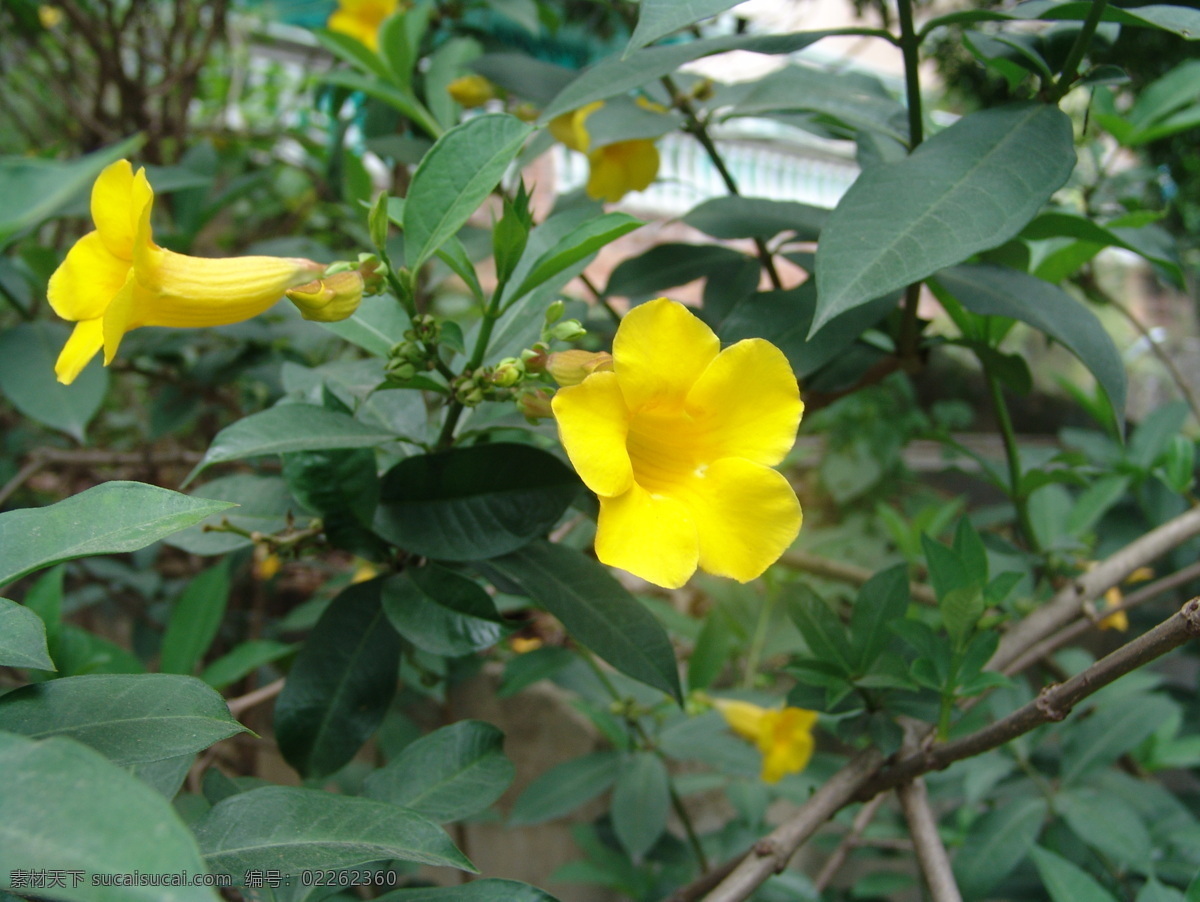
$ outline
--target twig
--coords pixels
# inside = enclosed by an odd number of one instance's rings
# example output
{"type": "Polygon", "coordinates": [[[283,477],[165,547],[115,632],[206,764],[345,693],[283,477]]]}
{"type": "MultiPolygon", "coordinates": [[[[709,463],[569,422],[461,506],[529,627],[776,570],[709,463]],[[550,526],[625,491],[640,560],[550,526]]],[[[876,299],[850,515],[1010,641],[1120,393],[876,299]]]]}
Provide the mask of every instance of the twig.
{"type": "Polygon", "coordinates": [[[20,486],[42,469],[43,463],[40,459],[34,458],[25,464],[0,490],[0,504],[4,503],[20,486]]]}
{"type": "Polygon", "coordinates": [[[237,717],[247,710],[273,698],[279,695],[284,687],[286,680],[282,677],[244,695],[227,700],[227,705],[232,715],[237,717]]]}
{"type": "Polygon", "coordinates": [[[862,844],[862,835],[871,823],[886,797],[886,794],[880,794],[863,805],[852,821],[851,827],[822,867],[812,885],[818,894],[823,892],[846,861],[850,852],[862,844]]]}
{"type": "Polygon", "coordinates": [[[1046,723],[1062,721],[1080,701],[1122,676],[1158,658],[1200,634],[1200,598],[1195,598],[1185,604],[1179,612],[1141,636],[1123,646],[1065,682],[1047,687],[1035,699],[1011,714],[960,739],[934,745],[902,758],[865,783],[857,797],[867,799],[930,771],[943,769],[956,761],[981,754],[1006,743],[1046,723]]]}
{"type": "MultiPolygon", "coordinates": [[[[784,566],[853,585],[861,586],[874,576],[873,572],[866,568],[844,563],[799,550],[790,550],[784,554],[780,561],[784,566]]],[[[936,605],[937,600],[932,588],[919,583],[910,582],[910,594],[913,599],[923,604],[936,605]]]]}
{"type": "Polygon", "coordinates": [[[897,793],[908,824],[913,841],[918,863],[927,884],[932,902],[963,902],[954,878],[947,853],[938,833],[936,820],[931,809],[924,781],[918,778],[897,787],[897,793]]]}

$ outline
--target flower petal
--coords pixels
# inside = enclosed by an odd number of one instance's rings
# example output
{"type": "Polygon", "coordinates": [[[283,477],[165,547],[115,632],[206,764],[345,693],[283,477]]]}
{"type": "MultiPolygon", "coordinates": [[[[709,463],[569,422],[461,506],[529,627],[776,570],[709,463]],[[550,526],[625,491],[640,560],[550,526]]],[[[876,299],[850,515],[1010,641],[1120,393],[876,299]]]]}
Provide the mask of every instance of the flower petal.
{"type": "Polygon", "coordinates": [[[801,772],[806,766],[812,755],[814,744],[811,734],[807,730],[789,734],[777,734],[769,750],[764,750],[763,765],[760,779],[767,783],[777,783],[785,774],[801,772]]]}
{"type": "Polygon", "coordinates": [[[711,463],[702,475],[691,482],[687,503],[693,516],[699,539],[699,566],[707,572],[746,582],[757,577],[791,545],[799,531],[802,519],[801,508],[792,487],[780,473],[758,463],[738,458],[727,458],[711,463]]]}
{"type": "Polygon", "coordinates": [[[600,372],[593,374],[577,385],[560,389],[553,398],[552,409],[558,424],[560,439],[576,471],[589,489],[601,496],[615,496],[625,494],[633,485],[633,469],[626,447],[629,415],[615,372],[600,372]]]}
{"type": "Polygon", "coordinates": [[[589,179],[586,186],[586,193],[593,199],[614,203],[630,191],[642,191],[654,181],[659,167],[659,155],[653,141],[640,139],[619,142],[601,147],[589,154],[589,179]]]}
{"type": "Polygon", "coordinates": [[[146,301],[138,305],[135,295],[140,290],[132,270],[125,284],[117,293],[106,310],[102,320],[102,331],[105,366],[109,365],[116,355],[125,334],[137,326],[130,323],[137,306],[146,306],[146,301]]]}
{"type": "Polygon", "coordinates": [[[98,231],[92,231],[78,240],[49,280],[47,296],[51,306],[61,318],[72,321],[97,319],[103,315],[111,300],[125,283],[130,271],[130,263],[113,255],[98,231]]]}
{"type": "Polygon", "coordinates": [[[139,222],[148,215],[154,199],[154,194],[142,168],[135,175],[129,162],[122,159],[105,168],[94,183],[91,199],[91,213],[101,238],[110,253],[129,262],[132,258],[139,222]]]}
{"type": "Polygon", "coordinates": [[[71,384],[83,369],[103,346],[103,332],[101,318],[81,320],[77,322],[71,334],[59,355],[55,367],[56,376],[59,382],[66,385],[71,384]]]}
{"type": "Polygon", "coordinates": [[[633,308],[622,320],[613,342],[614,368],[629,409],[634,412],[645,406],[682,406],[692,385],[719,353],[719,340],[712,330],[683,305],[665,298],[660,298],[633,308]]]}
{"type": "Polygon", "coordinates": [[[731,729],[741,737],[757,744],[762,733],[764,722],[764,716],[768,713],[767,709],[749,702],[733,699],[714,699],[713,704],[722,715],[731,729]]]}
{"type": "Polygon", "coordinates": [[[601,496],[595,547],[597,556],[603,563],[622,569],[663,588],[680,588],[696,570],[698,554],[697,534],[687,507],[675,499],[661,495],[653,495],[636,484],[627,492],[614,498],[601,496]]]}
{"type": "Polygon", "coordinates": [[[760,339],[747,339],[723,350],[697,379],[687,397],[687,410],[696,422],[706,445],[707,458],[741,457],[766,465],[778,464],[793,447],[803,407],[796,378],[786,356],[770,342],[760,339]]]}
{"type": "Polygon", "coordinates": [[[586,119],[594,112],[604,106],[604,101],[596,101],[580,108],[556,117],[549,122],[548,129],[553,137],[570,149],[586,154],[590,145],[590,136],[586,128],[586,119]]]}

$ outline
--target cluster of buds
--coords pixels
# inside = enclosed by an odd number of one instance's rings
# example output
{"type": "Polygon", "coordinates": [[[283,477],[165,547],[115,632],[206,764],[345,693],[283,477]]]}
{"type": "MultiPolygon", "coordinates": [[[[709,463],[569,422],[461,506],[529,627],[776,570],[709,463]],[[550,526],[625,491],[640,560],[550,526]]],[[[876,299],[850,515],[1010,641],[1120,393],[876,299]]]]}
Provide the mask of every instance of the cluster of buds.
{"type": "Polygon", "coordinates": [[[420,372],[433,370],[436,366],[437,346],[441,336],[441,327],[434,316],[427,314],[419,314],[411,321],[411,328],[405,331],[404,340],[395,344],[390,350],[386,370],[390,379],[399,382],[405,382],[412,379],[420,372]]]}

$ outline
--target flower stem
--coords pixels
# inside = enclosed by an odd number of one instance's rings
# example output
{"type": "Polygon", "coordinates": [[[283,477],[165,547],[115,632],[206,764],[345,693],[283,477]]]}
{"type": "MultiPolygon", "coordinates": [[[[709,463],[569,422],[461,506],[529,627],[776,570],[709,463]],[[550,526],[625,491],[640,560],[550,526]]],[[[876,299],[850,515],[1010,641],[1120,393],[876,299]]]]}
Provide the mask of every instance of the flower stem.
{"type": "Polygon", "coordinates": [[[1010,489],[1009,493],[1016,512],[1019,526],[1030,548],[1038,554],[1041,550],[1037,536],[1033,528],[1028,509],[1027,498],[1020,488],[1022,473],[1020,453],[1012,423],[999,381],[985,362],[983,365],[998,423],[1003,440],[1008,464],[1010,489]]]}
{"type": "Polygon", "coordinates": [[[1069,92],[1077,78],[1078,68],[1090,44],[1107,5],[1107,0],[1092,0],[1088,15],[1076,37],[1057,81],[1049,92],[1049,101],[1056,103],[1069,92]]]}
{"type": "MultiPolygon", "coordinates": [[[[507,284],[507,279],[498,283],[489,302],[484,309],[478,335],[471,356],[463,370],[463,374],[473,373],[481,364],[486,354],[495,323],[502,312],[499,308],[499,303],[507,284]]],[[[436,446],[443,450],[453,445],[454,433],[464,408],[463,404],[456,399],[450,403],[436,446]]]]}

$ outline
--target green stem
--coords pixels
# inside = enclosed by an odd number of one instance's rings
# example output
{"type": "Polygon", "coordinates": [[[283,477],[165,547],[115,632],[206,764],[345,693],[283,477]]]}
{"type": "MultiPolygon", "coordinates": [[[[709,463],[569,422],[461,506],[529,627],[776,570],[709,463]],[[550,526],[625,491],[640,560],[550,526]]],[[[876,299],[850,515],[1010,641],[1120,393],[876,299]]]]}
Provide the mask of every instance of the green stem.
{"type": "Polygon", "coordinates": [[[1029,515],[1027,499],[1020,488],[1022,473],[1019,448],[1016,441],[1015,433],[999,381],[985,362],[983,366],[1003,440],[1009,469],[1010,497],[1016,511],[1019,526],[1030,548],[1039,554],[1041,549],[1029,515]]]}
{"type": "MultiPolygon", "coordinates": [[[[898,16],[901,33],[899,43],[903,58],[909,133],[909,152],[914,151],[923,141],[923,110],[919,72],[919,53],[920,39],[914,29],[912,10],[912,0],[898,0],[898,16]]],[[[920,335],[918,324],[918,311],[920,292],[920,282],[907,287],[897,347],[901,362],[911,362],[916,361],[920,335]]]]}
{"type": "MultiPolygon", "coordinates": [[[[472,354],[463,370],[463,374],[469,374],[479,368],[486,354],[495,323],[501,312],[498,308],[500,299],[507,285],[507,280],[498,283],[489,302],[483,312],[479,333],[472,354]]],[[[457,400],[453,400],[448,409],[437,443],[439,449],[449,448],[453,443],[454,433],[464,408],[463,404],[457,400]]]]}
{"type": "Polygon", "coordinates": [[[1058,80],[1048,94],[1050,101],[1056,103],[1071,89],[1077,77],[1078,68],[1090,44],[1107,5],[1107,0],[1092,0],[1091,8],[1069,52],[1058,80]]]}

